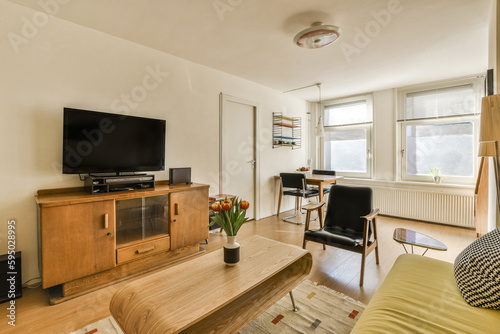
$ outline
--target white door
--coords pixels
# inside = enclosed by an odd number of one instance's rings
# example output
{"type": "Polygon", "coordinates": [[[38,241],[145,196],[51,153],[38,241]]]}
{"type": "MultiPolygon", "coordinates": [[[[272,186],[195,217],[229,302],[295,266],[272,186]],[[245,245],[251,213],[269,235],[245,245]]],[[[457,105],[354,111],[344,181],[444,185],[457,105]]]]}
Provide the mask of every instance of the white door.
{"type": "Polygon", "coordinates": [[[242,199],[246,200],[250,203],[250,207],[247,211],[247,217],[254,219],[257,215],[257,205],[256,186],[257,174],[256,127],[257,109],[255,105],[251,102],[223,94],[221,94],[221,126],[220,149],[221,154],[220,165],[220,193],[225,194],[235,195],[242,199]]]}

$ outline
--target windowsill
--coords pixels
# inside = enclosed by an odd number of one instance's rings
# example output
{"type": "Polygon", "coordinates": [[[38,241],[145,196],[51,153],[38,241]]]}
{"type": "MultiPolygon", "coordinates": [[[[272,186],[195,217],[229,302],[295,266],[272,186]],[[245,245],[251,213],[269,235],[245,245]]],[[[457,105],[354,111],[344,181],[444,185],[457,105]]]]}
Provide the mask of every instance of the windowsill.
{"type": "Polygon", "coordinates": [[[400,181],[378,180],[370,179],[352,178],[346,177],[339,182],[340,184],[365,185],[377,187],[393,188],[398,189],[409,189],[418,191],[422,191],[442,193],[452,192],[455,193],[458,191],[467,193],[472,195],[474,191],[475,187],[474,185],[458,184],[452,184],[442,183],[438,184],[427,182],[405,181],[400,181]]]}

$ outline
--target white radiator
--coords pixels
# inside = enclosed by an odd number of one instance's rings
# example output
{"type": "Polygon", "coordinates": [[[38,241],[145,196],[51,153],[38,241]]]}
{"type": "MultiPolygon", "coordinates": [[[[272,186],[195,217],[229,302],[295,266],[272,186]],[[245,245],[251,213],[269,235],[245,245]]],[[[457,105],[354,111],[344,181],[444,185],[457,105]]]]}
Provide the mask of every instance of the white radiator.
{"type": "Polygon", "coordinates": [[[373,206],[381,210],[380,214],[392,216],[412,219],[466,227],[475,227],[474,218],[474,196],[438,193],[401,189],[397,189],[378,187],[372,187],[373,191],[373,206]]]}

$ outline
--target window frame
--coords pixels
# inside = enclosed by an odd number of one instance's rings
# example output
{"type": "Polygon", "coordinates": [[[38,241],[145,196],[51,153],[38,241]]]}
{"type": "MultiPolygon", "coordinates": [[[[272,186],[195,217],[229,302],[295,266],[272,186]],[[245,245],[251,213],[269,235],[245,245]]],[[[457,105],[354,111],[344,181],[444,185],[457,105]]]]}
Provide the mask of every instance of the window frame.
{"type": "MultiPolygon", "coordinates": [[[[366,148],[367,152],[366,163],[366,172],[358,172],[340,171],[336,170],[337,175],[346,177],[355,178],[371,179],[373,174],[373,101],[372,94],[366,94],[349,97],[329,100],[322,102],[320,113],[323,120],[325,120],[325,109],[331,106],[342,104],[352,103],[360,101],[364,101],[368,112],[371,116],[371,121],[349,124],[332,125],[330,126],[324,125],[324,129],[325,135],[327,132],[344,131],[366,129],[366,148]]],[[[326,146],[326,142],[325,137],[321,137],[321,146],[320,151],[322,168],[325,168],[326,164],[326,154],[325,150],[326,146]]]]}
{"type": "Polygon", "coordinates": [[[401,145],[402,149],[401,153],[401,176],[403,181],[414,181],[429,182],[433,183],[433,175],[430,174],[418,175],[407,174],[407,161],[406,130],[407,126],[430,125],[459,123],[468,122],[472,123],[473,129],[473,169],[471,177],[463,177],[442,175],[444,182],[456,184],[472,184],[475,182],[477,173],[477,147],[479,127],[479,115],[475,116],[453,117],[446,117],[434,118],[423,120],[408,121],[400,123],[401,129],[401,145]]]}
{"type": "Polygon", "coordinates": [[[444,82],[434,83],[405,87],[397,90],[397,109],[396,118],[398,134],[398,138],[399,160],[399,168],[397,168],[400,181],[407,181],[434,183],[432,175],[413,175],[407,173],[406,130],[408,126],[447,124],[466,122],[471,122],[473,126],[473,173],[471,177],[464,177],[443,175],[443,182],[449,184],[464,184],[471,185],[475,183],[476,179],[478,164],[477,154],[479,135],[479,129],[481,106],[481,99],[484,95],[484,74],[480,76],[450,80],[444,82]],[[417,93],[427,91],[445,89],[462,85],[471,85],[474,92],[475,112],[472,114],[443,116],[413,119],[406,119],[406,98],[408,94],[417,93]]]}

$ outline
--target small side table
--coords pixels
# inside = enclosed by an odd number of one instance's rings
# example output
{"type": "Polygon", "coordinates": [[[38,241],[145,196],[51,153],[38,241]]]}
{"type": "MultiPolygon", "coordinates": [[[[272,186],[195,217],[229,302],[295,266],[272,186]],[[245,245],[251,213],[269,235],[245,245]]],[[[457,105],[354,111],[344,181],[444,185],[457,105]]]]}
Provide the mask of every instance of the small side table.
{"type": "Polygon", "coordinates": [[[411,230],[403,228],[395,228],[393,235],[393,239],[397,242],[403,245],[404,248],[407,254],[408,252],[404,244],[411,245],[411,252],[413,255],[413,246],[416,246],[426,248],[422,256],[430,249],[441,251],[447,251],[447,246],[437,240],[433,238],[418,232],[411,230]]]}

